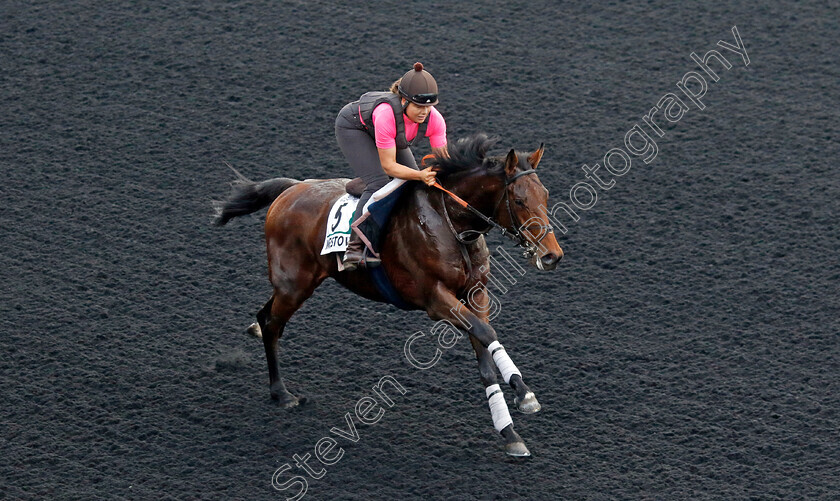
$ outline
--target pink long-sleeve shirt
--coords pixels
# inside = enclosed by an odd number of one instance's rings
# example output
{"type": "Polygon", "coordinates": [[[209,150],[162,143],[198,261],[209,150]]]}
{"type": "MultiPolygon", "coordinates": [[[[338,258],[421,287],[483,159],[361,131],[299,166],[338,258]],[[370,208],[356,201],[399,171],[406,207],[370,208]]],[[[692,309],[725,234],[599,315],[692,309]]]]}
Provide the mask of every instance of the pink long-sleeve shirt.
{"type": "MultiPolygon", "coordinates": [[[[396,148],[396,126],[394,114],[389,103],[381,103],[372,111],[372,119],[375,130],[375,143],[378,149],[396,148]]],[[[429,139],[431,147],[438,148],[446,145],[446,125],[442,115],[432,106],[425,135],[429,139]]],[[[406,141],[410,141],[414,139],[420,126],[403,114],[402,119],[404,120],[406,141]]]]}

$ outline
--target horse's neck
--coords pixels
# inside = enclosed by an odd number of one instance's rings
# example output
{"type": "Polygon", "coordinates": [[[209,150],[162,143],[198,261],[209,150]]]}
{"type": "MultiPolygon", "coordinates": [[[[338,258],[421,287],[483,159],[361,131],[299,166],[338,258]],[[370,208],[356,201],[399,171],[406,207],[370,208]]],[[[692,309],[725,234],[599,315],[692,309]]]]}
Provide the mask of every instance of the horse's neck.
{"type": "Polygon", "coordinates": [[[394,217],[406,218],[408,221],[419,222],[418,227],[427,226],[424,228],[418,228],[424,231],[428,231],[430,229],[426,223],[429,219],[438,219],[442,214],[435,199],[441,192],[436,189],[427,189],[420,183],[414,183],[410,193],[406,194],[404,203],[400,203],[394,214],[394,217]]]}
{"type": "MultiPolygon", "coordinates": [[[[480,178],[471,178],[463,179],[458,182],[452,187],[451,191],[468,203],[468,204],[488,217],[493,218],[496,207],[503,194],[504,185],[494,178],[488,177],[482,177],[480,178]]],[[[470,217],[467,212],[466,216],[470,217]]]]}
{"type": "Polygon", "coordinates": [[[431,202],[430,197],[436,190],[426,190],[421,183],[415,183],[411,188],[410,196],[406,196],[404,203],[399,204],[399,212],[409,215],[415,219],[421,214],[429,210],[434,210],[434,206],[431,202]]]}
{"type": "MultiPolygon", "coordinates": [[[[454,202],[450,195],[436,189],[427,189],[421,184],[417,183],[406,203],[400,205],[400,211],[413,220],[419,220],[422,224],[432,218],[440,221],[441,225],[426,224],[425,232],[442,232],[448,234],[453,232],[450,223],[454,225],[457,232],[468,230],[474,230],[479,231],[485,229],[486,223],[473,214],[454,202]],[[449,210],[445,210],[444,205],[448,203],[449,210]]],[[[465,199],[472,207],[475,202],[482,208],[475,207],[491,218],[493,209],[491,205],[495,194],[491,194],[484,199],[479,197],[466,195],[472,200],[465,199]]]]}

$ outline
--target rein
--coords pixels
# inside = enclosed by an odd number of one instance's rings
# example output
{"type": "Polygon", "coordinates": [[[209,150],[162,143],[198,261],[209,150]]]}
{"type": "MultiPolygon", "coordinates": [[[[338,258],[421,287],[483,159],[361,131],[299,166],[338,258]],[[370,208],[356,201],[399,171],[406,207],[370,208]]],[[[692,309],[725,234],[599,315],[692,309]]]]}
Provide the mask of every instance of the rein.
{"type": "MultiPolygon", "coordinates": [[[[551,225],[539,225],[541,230],[547,230],[537,242],[533,243],[526,238],[520,230],[518,222],[514,215],[510,204],[509,187],[518,179],[526,175],[536,174],[536,169],[529,169],[518,173],[511,177],[505,179],[504,193],[496,204],[492,216],[488,217],[452,192],[443,187],[437,180],[432,186],[440,190],[443,209],[445,218],[456,239],[462,246],[462,254],[465,250],[463,245],[470,245],[476,242],[480,236],[485,235],[493,229],[499,230],[502,235],[514,241],[516,245],[524,249],[523,254],[526,258],[537,254],[537,245],[550,233],[554,233],[551,225]],[[478,217],[488,225],[487,229],[481,231],[469,229],[458,233],[454,226],[445,203],[445,194],[449,195],[454,201],[478,217]],[[512,229],[505,228],[494,220],[503,201],[506,203],[510,220],[514,225],[512,229]],[[465,235],[476,235],[470,239],[465,235]]],[[[432,155],[428,155],[422,159],[421,165],[425,165],[425,160],[432,155]]]]}

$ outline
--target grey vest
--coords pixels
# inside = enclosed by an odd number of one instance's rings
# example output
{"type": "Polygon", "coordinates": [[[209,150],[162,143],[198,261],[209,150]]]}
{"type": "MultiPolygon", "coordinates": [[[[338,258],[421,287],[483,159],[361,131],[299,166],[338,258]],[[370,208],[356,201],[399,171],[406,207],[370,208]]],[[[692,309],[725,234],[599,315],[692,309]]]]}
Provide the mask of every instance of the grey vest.
{"type": "Polygon", "coordinates": [[[360,112],[360,117],[363,123],[361,124],[369,135],[375,139],[375,130],[372,118],[373,111],[378,105],[386,102],[389,103],[393,111],[396,125],[396,149],[404,149],[414,145],[417,142],[418,138],[425,137],[426,130],[431,113],[427,116],[425,121],[419,125],[417,133],[413,140],[409,142],[405,137],[405,124],[403,118],[403,111],[400,96],[391,92],[369,92],[362,95],[359,100],[353,103],[354,110],[360,112]]]}

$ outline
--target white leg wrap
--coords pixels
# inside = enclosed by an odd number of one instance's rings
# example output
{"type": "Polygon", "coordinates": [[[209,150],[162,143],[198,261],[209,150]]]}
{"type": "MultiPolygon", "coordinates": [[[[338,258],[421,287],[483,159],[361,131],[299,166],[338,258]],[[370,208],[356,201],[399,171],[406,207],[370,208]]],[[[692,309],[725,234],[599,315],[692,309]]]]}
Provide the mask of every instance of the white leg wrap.
{"type": "Polygon", "coordinates": [[[497,383],[486,388],[486,392],[493,422],[495,429],[500,432],[506,427],[512,423],[512,419],[509,412],[508,407],[501,389],[497,383]]]}
{"type": "Polygon", "coordinates": [[[521,376],[521,374],[511,359],[507,354],[503,346],[498,341],[494,341],[487,348],[491,353],[495,363],[506,383],[510,383],[510,379],[514,374],[521,376]]]}

